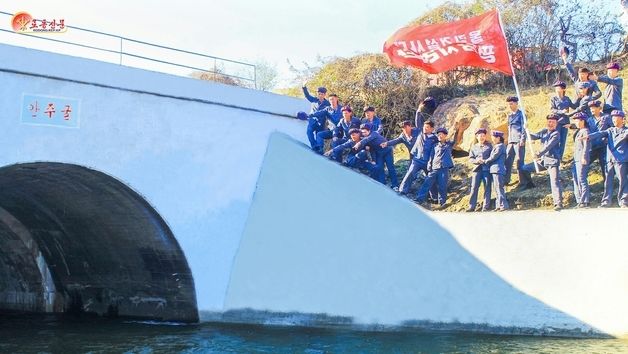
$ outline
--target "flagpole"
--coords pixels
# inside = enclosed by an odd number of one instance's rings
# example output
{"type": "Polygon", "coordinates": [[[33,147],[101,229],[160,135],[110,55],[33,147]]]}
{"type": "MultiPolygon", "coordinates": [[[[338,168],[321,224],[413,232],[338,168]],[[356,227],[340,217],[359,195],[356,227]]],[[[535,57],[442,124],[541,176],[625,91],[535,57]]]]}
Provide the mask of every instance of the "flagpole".
{"type": "Polygon", "coordinates": [[[497,9],[499,23],[501,28],[505,40],[506,38],[506,47],[514,85],[519,102],[521,113],[522,111],[523,123],[523,127],[524,127],[528,144],[530,150],[534,156],[533,160],[536,172],[538,173],[540,172],[539,167],[536,161],[536,155],[532,143],[531,139],[530,134],[527,128],[527,119],[517,80],[514,68],[512,62],[512,58],[509,50],[508,43],[503,24],[500,11],[497,9]]]}

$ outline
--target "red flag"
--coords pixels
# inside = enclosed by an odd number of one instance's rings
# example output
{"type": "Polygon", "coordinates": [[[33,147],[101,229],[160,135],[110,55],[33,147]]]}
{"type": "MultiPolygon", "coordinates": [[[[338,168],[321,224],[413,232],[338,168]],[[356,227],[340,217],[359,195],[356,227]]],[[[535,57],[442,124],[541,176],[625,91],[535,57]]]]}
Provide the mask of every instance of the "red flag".
{"type": "Polygon", "coordinates": [[[447,23],[428,25],[420,25],[405,27],[399,30],[385,42],[383,50],[394,65],[407,65],[419,68],[429,73],[440,73],[459,66],[472,66],[496,70],[512,76],[513,73],[509,57],[507,42],[501,26],[497,10],[493,10],[482,15],[468,19],[447,23]]]}

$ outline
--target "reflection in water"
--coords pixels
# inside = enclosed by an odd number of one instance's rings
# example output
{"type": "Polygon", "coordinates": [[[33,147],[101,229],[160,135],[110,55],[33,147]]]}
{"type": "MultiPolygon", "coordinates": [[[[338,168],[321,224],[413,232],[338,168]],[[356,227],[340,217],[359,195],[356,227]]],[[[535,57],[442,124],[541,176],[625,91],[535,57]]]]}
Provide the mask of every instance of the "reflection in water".
{"type": "Polygon", "coordinates": [[[0,317],[0,353],[29,353],[36,352],[59,353],[109,353],[113,352],[144,353],[238,352],[245,353],[380,353],[385,352],[408,353],[501,353],[506,352],[529,353],[537,352],[550,353],[609,353],[628,352],[628,340],[612,339],[573,339],[538,337],[499,336],[453,333],[381,332],[361,332],[346,330],[264,327],[206,323],[193,325],[163,324],[147,322],[127,322],[86,319],[61,320],[48,317],[6,317],[0,317]]]}

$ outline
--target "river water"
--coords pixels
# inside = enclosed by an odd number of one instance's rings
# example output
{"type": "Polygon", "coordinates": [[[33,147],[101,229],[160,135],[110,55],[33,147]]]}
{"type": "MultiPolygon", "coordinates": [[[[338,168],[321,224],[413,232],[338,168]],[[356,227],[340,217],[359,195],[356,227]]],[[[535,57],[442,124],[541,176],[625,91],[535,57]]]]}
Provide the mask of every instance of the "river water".
{"type": "Polygon", "coordinates": [[[474,353],[628,353],[628,340],[616,339],[576,339],[448,333],[384,332],[363,332],[347,330],[311,329],[288,327],[266,327],[204,323],[192,325],[165,324],[84,319],[62,320],[54,318],[30,317],[0,317],[0,353],[309,353],[474,353]]]}

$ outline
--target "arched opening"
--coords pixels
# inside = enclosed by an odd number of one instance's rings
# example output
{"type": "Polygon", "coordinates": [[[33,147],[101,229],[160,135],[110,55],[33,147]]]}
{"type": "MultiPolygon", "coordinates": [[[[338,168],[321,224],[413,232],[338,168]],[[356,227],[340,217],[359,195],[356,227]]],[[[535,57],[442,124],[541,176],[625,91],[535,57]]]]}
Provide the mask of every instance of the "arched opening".
{"type": "Polygon", "coordinates": [[[184,254],[169,227],[152,206],[141,196],[123,183],[108,175],[82,166],[61,163],[39,162],[13,165],[0,168],[0,311],[75,313],[87,313],[113,317],[126,317],[173,321],[197,322],[198,316],[193,278],[184,254]]]}

